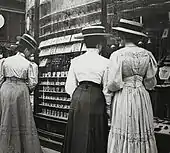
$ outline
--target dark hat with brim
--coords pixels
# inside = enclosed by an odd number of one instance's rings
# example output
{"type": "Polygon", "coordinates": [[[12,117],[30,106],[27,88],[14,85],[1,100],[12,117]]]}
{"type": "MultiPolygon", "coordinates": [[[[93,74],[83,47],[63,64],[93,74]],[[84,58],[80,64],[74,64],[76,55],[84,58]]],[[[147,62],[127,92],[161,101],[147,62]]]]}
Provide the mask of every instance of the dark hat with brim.
{"type": "Polygon", "coordinates": [[[119,26],[117,27],[112,27],[113,30],[115,30],[123,32],[132,34],[144,37],[149,37],[144,33],[142,32],[143,28],[143,24],[142,24],[138,22],[125,19],[120,19],[119,24],[119,26]]]}
{"type": "Polygon", "coordinates": [[[19,44],[23,42],[21,41],[23,41],[28,44],[28,45],[34,49],[36,49],[38,46],[36,40],[31,36],[27,34],[23,34],[23,36],[17,36],[17,40],[19,41],[19,44]]]}
{"type": "Polygon", "coordinates": [[[82,28],[82,34],[74,37],[76,39],[81,39],[85,37],[96,36],[100,36],[107,37],[113,35],[105,32],[105,27],[101,26],[89,26],[87,27],[82,28]]]}

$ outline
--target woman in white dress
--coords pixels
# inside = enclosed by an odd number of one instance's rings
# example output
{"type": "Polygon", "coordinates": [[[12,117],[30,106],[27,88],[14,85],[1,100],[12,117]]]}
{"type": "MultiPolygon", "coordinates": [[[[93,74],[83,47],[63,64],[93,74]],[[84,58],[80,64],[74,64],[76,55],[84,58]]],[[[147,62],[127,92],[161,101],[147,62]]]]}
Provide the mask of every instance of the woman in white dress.
{"type": "Polygon", "coordinates": [[[153,114],[151,102],[149,94],[147,90],[153,89],[156,84],[156,80],[155,75],[157,71],[157,63],[151,52],[148,51],[135,45],[139,39],[143,37],[147,37],[142,31],[142,26],[140,23],[128,20],[122,19],[121,18],[119,27],[114,27],[113,30],[117,30],[123,39],[125,43],[125,47],[116,51],[112,54],[110,58],[110,62],[108,78],[108,87],[109,91],[114,92],[112,103],[112,119],[108,142],[108,146],[107,153],[157,153],[157,148],[154,134],[153,119],[153,114]]]}

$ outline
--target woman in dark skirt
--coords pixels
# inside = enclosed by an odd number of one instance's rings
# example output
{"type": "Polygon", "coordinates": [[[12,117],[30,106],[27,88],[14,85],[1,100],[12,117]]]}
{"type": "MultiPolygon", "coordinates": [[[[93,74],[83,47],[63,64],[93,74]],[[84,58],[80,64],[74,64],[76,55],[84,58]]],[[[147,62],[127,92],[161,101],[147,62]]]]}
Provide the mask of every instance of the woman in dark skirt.
{"type": "Polygon", "coordinates": [[[72,60],[67,79],[65,88],[67,93],[72,97],[71,103],[71,107],[69,113],[69,117],[65,135],[65,140],[64,144],[63,153],[106,153],[107,149],[108,129],[108,117],[106,109],[109,105],[111,100],[111,95],[104,95],[107,81],[107,69],[109,60],[99,55],[102,48],[102,42],[104,41],[105,37],[111,35],[104,32],[105,30],[103,26],[91,26],[86,28],[82,29],[82,36],[86,45],[87,49],[86,53],[77,57],[72,60]]]}

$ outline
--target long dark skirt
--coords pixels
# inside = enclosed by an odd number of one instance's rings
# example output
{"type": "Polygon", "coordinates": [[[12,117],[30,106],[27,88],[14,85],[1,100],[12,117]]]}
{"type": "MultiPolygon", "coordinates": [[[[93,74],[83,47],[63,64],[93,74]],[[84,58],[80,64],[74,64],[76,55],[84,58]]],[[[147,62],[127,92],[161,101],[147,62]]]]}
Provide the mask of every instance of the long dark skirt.
{"type": "Polygon", "coordinates": [[[92,83],[82,83],[82,84],[78,86],[73,95],[71,102],[71,107],[69,113],[69,117],[66,130],[65,136],[65,140],[64,144],[63,153],[106,153],[107,149],[108,129],[108,118],[106,112],[106,108],[105,99],[101,89],[100,86],[92,83]]]}

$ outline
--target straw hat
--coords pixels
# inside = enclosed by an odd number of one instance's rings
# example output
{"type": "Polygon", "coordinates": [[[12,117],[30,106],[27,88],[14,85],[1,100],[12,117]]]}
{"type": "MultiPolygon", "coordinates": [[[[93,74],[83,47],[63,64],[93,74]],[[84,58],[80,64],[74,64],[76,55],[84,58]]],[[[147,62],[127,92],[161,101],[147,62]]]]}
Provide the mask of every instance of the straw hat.
{"type": "Polygon", "coordinates": [[[28,45],[34,49],[36,49],[38,46],[36,40],[31,36],[27,34],[23,34],[23,36],[17,36],[17,40],[19,41],[19,44],[22,44],[22,41],[26,42],[28,45]]]}
{"type": "Polygon", "coordinates": [[[78,36],[75,36],[75,39],[79,39],[89,36],[105,36],[103,37],[111,36],[111,34],[105,32],[105,27],[103,26],[90,26],[82,28],[82,34],[78,36]]]}
{"type": "Polygon", "coordinates": [[[142,32],[143,28],[143,24],[142,24],[138,22],[125,19],[120,19],[119,24],[119,26],[117,27],[112,27],[113,30],[115,30],[119,31],[133,34],[145,37],[149,37],[144,33],[142,32]]]}

